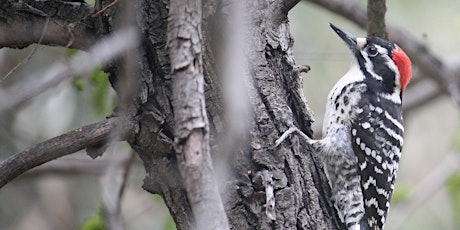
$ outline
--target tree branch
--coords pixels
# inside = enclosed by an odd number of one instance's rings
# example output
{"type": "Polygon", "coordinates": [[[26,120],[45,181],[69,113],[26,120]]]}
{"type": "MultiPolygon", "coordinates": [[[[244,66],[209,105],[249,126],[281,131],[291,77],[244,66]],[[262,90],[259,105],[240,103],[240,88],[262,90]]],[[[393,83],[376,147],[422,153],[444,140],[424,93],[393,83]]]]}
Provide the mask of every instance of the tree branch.
{"type": "Polygon", "coordinates": [[[368,36],[371,36],[380,37],[384,39],[388,39],[388,35],[386,31],[385,21],[386,5],[386,0],[368,0],[367,7],[367,15],[368,19],[367,24],[367,32],[368,36]]]}
{"type": "Polygon", "coordinates": [[[0,102],[0,114],[7,112],[19,105],[59,83],[70,76],[88,73],[98,66],[106,63],[118,56],[124,52],[137,46],[138,42],[138,32],[133,28],[127,28],[113,33],[111,36],[101,40],[89,49],[87,53],[79,53],[70,60],[65,62],[59,61],[50,66],[42,76],[32,77],[32,80],[26,84],[16,85],[0,92],[0,96],[2,99],[0,102]]]}
{"type": "MultiPolygon", "coordinates": [[[[115,127],[120,128],[116,125],[122,120],[114,117],[109,119],[82,127],[38,144],[20,153],[15,154],[4,160],[0,164],[0,188],[13,179],[30,169],[47,162],[66,155],[71,154],[82,149],[90,147],[108,139],[115,127]]],[[[127,128],[123,128],[117,131],[125,132],[127,128]]],[[[125,127],[123,123],[121,127],[125,127]]]]}
{"type": "Polygon", "coordinates": [[[115,230],[123,230],[123,222],[121,212],[121,201],[128,177],[129,172],[133,161],[136,155],[134,151],[131,151],[130,155],[121,157],[119,156],[112,159],[109,165],[106,169],[103,177],[102,177],[100,182],[101,186],[101,192],[102,202],[104,206],[105,214],[105,218],[108,229],[115,230]]]}
{"type": "Polygon", "coordinates": [[[403,110],[405,114],[411,113],[411,112],[420,107],[423,106],[445,94],[439,86],[428,79],[418,84],[407,89],[405,96],[403,100],[403,110]]]}
{"type": "MultiPolygon", "coordinates": [[[[460,72],[455,72],[445,66],[439,57],[435,55],[422,43],[404,30],[391,24],[387,24],[387,29],[389,34],[389,38],[400,46],[401,46],[411,59],[419,68],[422,76],[427,77],[435,81],[441,87],[444,92],[448,93],[457,105],[460,105],[460,91],[458,79],[460,78],[460,72]]],[[[349,1],[331,0],[307,0],[346,18],[363,28],[366,28],[367,17],[366,10],[358,3],[349,1]]]]}
{"type": "Polygon", "coordinates": [[[271,11],[267,16],[270,18],[273,23],[272,28],[277,28],[283,21],[287,20],[287,18],[288,12],[301,0],[281,0],[279,1],[274,1],[270,6],[269,11],[271,11]]]}
{"type": "Polygon", "coordinates": [[[205,104],[202,50],[202,36],[201,31],[202,9],[201,1],[193,0],[170,0],[169,19],[167,35],[167,41],[171,62],[173,85],[173,96],[175,147],[177,155],[178,166],[192,211],[194,216],[197,229],[229,229],[227,218],[214,176],[210,154],[209,139],[209,127],[205,104]]]}
{"type": "Polygon", "coordinates": [[[290,10],[299,2],[301,1],[299,0],[281,0],[283,1],[278,1],[275,3],[279,4],[280,9],[283,14],[287,15],[290,10]]]}
{"type": "Polygon", "coordinates": [[[92,5],[80,3],[70,3],[67,1],[43,1],[25,0],[21,1],[7,0],[0,7],[0,17],[4,19],[0,21],[0,47],[22,48],[34,43],[38,43],[41,37],[41,44],[48,45],[56,45],[80,49],[86,49],[96,42],[97,36],[92,27],[92,18],[89,17],[93,9],[92,5]],[[51,19],[45,31],[43,29],[46,23],[47,17],[51,19]],[[55,12],[69,12],[65,15],[59,15],[55,12]]]}

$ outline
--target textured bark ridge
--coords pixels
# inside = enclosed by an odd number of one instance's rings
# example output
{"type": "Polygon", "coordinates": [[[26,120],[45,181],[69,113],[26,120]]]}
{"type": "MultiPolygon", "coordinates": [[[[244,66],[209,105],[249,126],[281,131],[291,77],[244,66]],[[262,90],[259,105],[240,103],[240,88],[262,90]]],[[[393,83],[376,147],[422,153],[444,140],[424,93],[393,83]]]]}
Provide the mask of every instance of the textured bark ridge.
{"type": "Polygon", "coordinates": [[[312,118],[303,95],[301,79],[292,55],[292,43],[287,20],[278,7],[272,5],[265,8],[254,7],[249,13],[254,20],[248,37],[251,38],[248,53],[251,79],[252,85],[249,86],[254,117],[250,133],[251,138],[251,149],[246,150],[240,155],[234,170],[237,175],[236,190],[232,191],[226,206],[231,223],[235,229],[248,229],[252,228],[261,229],[338,229],[336,214],[328,200],[328,193],[327,181],[322,171],[320,162],[310,151],[302,146],[296,136],[291,143],[284,143],[281,147],[270,151],[270,145],[289,127],[295,125],[308,134],[312,133],[310,127],[312,118]],[[270,217],[266,199],[270,192],[270,185],[274,190],[274,221],[270,217]]]}

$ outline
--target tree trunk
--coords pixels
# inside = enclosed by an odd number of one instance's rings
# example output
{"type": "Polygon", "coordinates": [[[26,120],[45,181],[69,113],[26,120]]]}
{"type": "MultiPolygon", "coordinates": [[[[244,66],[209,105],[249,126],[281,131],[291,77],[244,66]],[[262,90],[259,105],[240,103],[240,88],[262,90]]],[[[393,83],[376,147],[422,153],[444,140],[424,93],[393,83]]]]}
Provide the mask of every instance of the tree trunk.
{"type": "MultiPolygon", "coordinates": [[[[120,97],[122,111],[131,123],[129,132],[126,136],[130,145],[142,159],[147,174],[143,187],[148,192],[161,195],[169,209],[178,229],[202,229],[204,223],[214,223],[205,228],[214,229],[214,225],[226,230],[226,219],[231,229],[344,229],[330,200],[330,190],[319,158],[295,135],[291,136],[277,148],[271,148],[279,136],[290,127],[295,126],[308,135],[312,135],[311,125],[312,117],[303,94],[300,73],[306,69],[295,64],[292,50],[293,40],[290,35],[287,13],[298,1],[272,1],[264,0],[241,2],[242,9],[245,9],[242,51],[247,67],[240,72],[245,99],[244,103],[248,103],[247,115],[239,116],[244,128],[234,131],[226,110],[224,67],[229,61],[221,58],[226,50],[220,49],[230,38],[222,28],[232,16],[225,13],[234,1],[203,0],[202,7],[199,1],[185,1],[183,6],[177,1],[154,1],[138,0],[135,7],[136,18],[141,36],[141,43],[135,55],[137,62],[120,60],[107,67],[113,85],[120,97]],[[184,87],[196,87],[192,94],[180,94],[184,87]],[[207,212],[216,215],[203,215],[209,219],[202,222],[199,215],[207,212]],[[196,166],[189,159],[198,160],[198,170],[189,169],[196,166]],[[212,191],[218,184],[220,195],[212,191]],[[202,204],[208,204],[213,200],[214,206],[198,206],[202,204]],[[130,93],[122,92],[128,84],[130,93]],[[195,150],[202,158],[192,156],[195,150]],[[188,22],[191,27],[179,28],[188,22]],[[221,199],[225,213],[221,212],[221,199]],[[134,78],[137,84],[131,84],[134,78]]],[[[101,12],[93,19],[82,13],[81,22],[93,29],[92,39],[107,35],[122,25],[124,6],[133,2],[121,1],[116,5],[101,12]]],[[[94,12],[113,2],[102,0],[96,2],[94,12]]],[[[39,9],[43,8],[40,2],[26,0],[27,4],[39,9]]],[[[83,50],[89,46],[85,43],[73,45],[83,50]]],[[[50,43],[63,45],[64,39],[50,43]]]]}
{"type": "MultiPolygon", "coordinates": [[[[283,3],[270,3],[268,1],[246,3],[251,22],[248,26],[246,48],[245,53],[248,58],[247,92],[252,114],[248,119],[249,129],[247,140],[231,150],[227,161],[229,172],[220,190],[231,229],[340,229],[342,226],[330,201],[329,186],[319,159],[295,137],[273,150],[271,148],[275,141],[285,130],[294,125],[311,136],[311,116],[302,92],[302,82],[292,54],[293,41],[290,35],[288,21],[283,3]],[[273,197],[266,199],[272,193],[273,197]]],[[[174,128],[177,124],[174,120],[171,66],[166,39],[168,20],[168,5],[165,1],[157,2],[145,1],[140,3],[138,11],[141,17],[139,24],[145,37],[141,49],[141,81],[139,99],[145,99],[139,104],[135,119],[139,121],[139,130],[135,138],[129,142],[142,158],[148,175],[143,186],[148,192],[160,194],[164,199],[176,223],[178,229],[190,229],[194,223],[193,209],[184,186],[187,175],[180,172],[178,165],[179,161],[174,152],[174,128]]],[[[218,46],[225,38],[218,22],[225,21],[221,6],[213,1],[204,2],[203,50],[203,63],[206,82],[206,104],[210,125],[211,140],[219,140],[218,134],[225,133],[225,115],[222,108],[222,71],[217,68],[218,46]]],[[[219,145],[220,141],[211,141],[212,156],[217,169],[221,168],[217,162],[226,150],[219,145]]]]}

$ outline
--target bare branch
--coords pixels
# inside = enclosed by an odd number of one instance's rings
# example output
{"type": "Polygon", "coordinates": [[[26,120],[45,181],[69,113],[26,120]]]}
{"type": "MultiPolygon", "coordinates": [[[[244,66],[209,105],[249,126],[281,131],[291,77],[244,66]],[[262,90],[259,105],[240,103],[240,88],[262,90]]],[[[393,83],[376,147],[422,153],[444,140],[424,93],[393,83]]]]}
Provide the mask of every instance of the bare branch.
{"type": "Polygon", "coordinates": [[[385,21],[386,5],[386,0],[368,0],[367,7],[367,17],[368,15],[367,30],[368,36],[373,36],[380,37],[384,39],[388,39],[388,35],[386,31],[385,21]]]}
{"type": "Polygon", "coordinates": [[[126,183],[129,171],[133,161],[136,155],[133,150],[128,156],[119,157],[115,157],[115,159],[112,159],[109,165],[106,169],[104,175],[101,179],[101,194],[103,202],[105,213],[106,222],[108,226],[108,229],[115,230],[123,230],[123,224],[121,214],[121,200],[126,183]]]}
{"type": "MultiPolygon", "coordinates": [[[[429,78],[437,82],[444,92],[449,93],[451,97],[456,103],[458,105],[460,105],[460,90],[458,80],[460,77],[460,72],[453,72],[444,65],[440,58],[433,54],[424,44],[401,28],[387,23],[387,27],[389,34],[389,38],[403,48],[404,50],[418,67],[422,73],[421,75],[429,78]]],[[[350,20],[363,28],[365,28],[367,20],[366,10],[358,3],[350,1],[330,0],[307,0],[310,2],[317,4],[350,20]]]]}
{"type": "Polygon", "coordinates": [[[7,0],[0,5],[0,16],[6,20],[0,20],[0,47],[25,47],[31,44],[36,43],[41,39],[41,44],[50,45],[56,45],[81,49],[86,49],[95,43],[97,36],[91,27],[92,23],[88,20],[84,20],[92,11],[92,6],[88,4],[73,4],[63,1],[30,1],[32,0],[16,1],[7,0]],[[67,15],[56,15],[57,8],[63,12],[72,12],[67,15]],[[46,25],[48,16],[50,20],[48,27],[45,31],[42,30],[46,25]]]}
{"type": "Polygon", "coordinates": [[[286,15],[287,15],[290,10],[299,2],[301,1],[299,0],[283,0],[281,1],[276,1],[277,4],[278,2],[281,12],[286,15]]]}
{"type": "Polygon", "coordinates": [[[270,6],[270,13],[267,15],[273,23],[272,28],[277,28],[283,21],[287,20],[287,18],[288,12],[301,0],[281,0],[279,1],[274,1],[270,6]]]}
{"type": "MultiPolygon", "coordinates": [[[[4,160],[0,164],[0,188],[13,179],[30,169],[47,162],[89,147],[106,140],[111,136],[111,132],[115,127],[119,130],[120,119],[114,117],[100,122],[85,126],[48,140],[31,147],[23,152],[15,154],[4,160]]],[[[120,125],[124,128],[124,123],[120,125]]],[[[121,131],[128,131],[126,130],[120,130],[121,131]]]]}
{"type": "Polygon", "coordinates": [[[445,94],[439,86],[431,81],[427,79],[419,84],[414,85],[406,90],[404,99],[403,100],[403,110],[405,114],[407,114],[422,106],[423,106],[432,101],[440,97],[445,94]]]}
{"type": "Polygon", "coordinates": [[[32,81],[25,84],[11,87],[6,90],[0,92],[0,96],[2,99],[0,102],[0,114],[2,114],[9,111],[15,107],[40,94],[46,90],[56,85],[69,77],[76,75],[82,75],[91,71],[98,66],[106,63],[122,54],[124,52],[137,46],[138,42],[138,34],[135,28],[128,28],[113,33],[111,36],[101,40],[88,50],[88,53],[79,53],[69,61],[62,61],[54,63],[41,77],[32,77],[32,81]]]}
{"type": "Polygon", "coordinates": [[[191,0],[170,0],[169,19],[167,36],[173,80],[173,104],[175,125],[174,129],[175,139],[175,148],[177,155],[178,167],[182,177],[184,186],[193,212],[197,229],[229,229],[227,218],[214,176],[211,160],[209,142],[209,127],[205,104],[202,50],[202,36],[201,31],[202,9],[201,1],[191,0]]]}

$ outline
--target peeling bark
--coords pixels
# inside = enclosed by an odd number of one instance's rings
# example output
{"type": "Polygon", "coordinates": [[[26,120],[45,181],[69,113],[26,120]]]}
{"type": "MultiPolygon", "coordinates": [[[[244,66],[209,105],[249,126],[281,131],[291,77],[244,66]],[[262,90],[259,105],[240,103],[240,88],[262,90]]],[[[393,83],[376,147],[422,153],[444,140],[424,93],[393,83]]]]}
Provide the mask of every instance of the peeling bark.
{"type": "Polygon", "coordinates": [[[227,219],[215,180],[209,145],[209,128],[205,105],[202,47],[201,25],[202,9],[201,0],[171,0],[167,36],[173,79],[173,98],[174,120],[175,124],[174,131],[175,138],[174,142],[178,163],[178,167],[182,177],[184,187],[194,215],[197,229],[208,229],[212,230],[223,229],[229,229],[227,219]]]}

